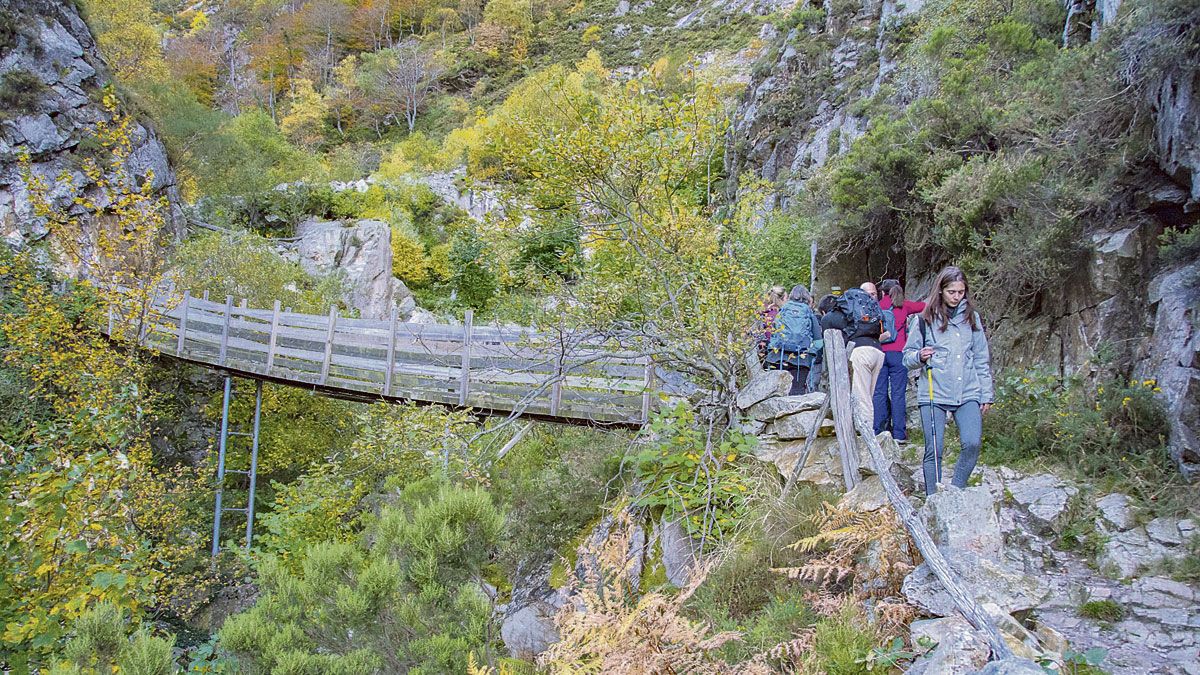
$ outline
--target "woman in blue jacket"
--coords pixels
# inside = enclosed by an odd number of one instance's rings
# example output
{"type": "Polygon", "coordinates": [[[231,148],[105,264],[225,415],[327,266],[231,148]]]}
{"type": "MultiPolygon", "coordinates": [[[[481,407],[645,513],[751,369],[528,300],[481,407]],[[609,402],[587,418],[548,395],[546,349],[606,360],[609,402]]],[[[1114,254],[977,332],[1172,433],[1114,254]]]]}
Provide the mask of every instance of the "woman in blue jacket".
{"type": "Polygon", "coordinates": [[[964,487],[978,460],[981,445],[982,419],[993,402],[993,385],[988,344],[981,320],[973,305],[964,273],[958,267],[950,266],[943,269],[936,278],[924,311],[909,318],[902,364],[910,370],[921,369],[917,390],[925,441],[923,467],[926,495],[935,493],[942,474],[941,467],[946,414],[953,414],[961,442],[961,452],[953,474],[952,485],[964,487]]]}

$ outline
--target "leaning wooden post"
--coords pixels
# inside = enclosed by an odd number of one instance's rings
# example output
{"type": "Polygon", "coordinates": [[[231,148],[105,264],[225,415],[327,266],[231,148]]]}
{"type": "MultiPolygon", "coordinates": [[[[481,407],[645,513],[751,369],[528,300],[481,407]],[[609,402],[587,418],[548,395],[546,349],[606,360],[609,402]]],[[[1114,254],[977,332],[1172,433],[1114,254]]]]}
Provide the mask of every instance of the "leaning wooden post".
{"type": "Polygon", "coordinates": [[[860,482],[857,450],[851,400],[851,386],[848,356],[843,336],[840,330],[831,329],[824,332],[825,362],[829,377],[829,395],[831,402],[845,485],[847,492],[860,482]]]}
{"type": "Polygon", "coordinates": [[[466,406],[469,389],[469,377],[471,354],[471,347],[473,327],[473,310],[469,309],[465,311],[464,324],[464,331],[460,382],[459,405],[466,406]]]}
{"type": "Polygon", "coordinates": [[[265,374],[269,375],[274,361],[277,339],[277,335],[281,309],[281,302],[277,298],[274,302],[272,319],[270,327],[268,349],[265,374]]]}
{"type": "Polygon", "coordinates": [[[177,356],[181,356],[183,352],[187,327],[187,322],[190,297],[190,290],[185,290],[182,298],[179,323],[177,345],[177,356]]]}
{"type": "MultiPolygon", "coordinates": [[[[856,401],[851,410],[854,424],[867,446],[874,471],[880,479],[892,507],[901,520],[923,558],[954,602],[957,608],[975,629],[983,633],[988,641],[994,656],[998,659],[1010,658],[1012,653],[1000,632],[996,628],[987,614],[965,591],[944,557],[933,541],[924,524],[905,497],[889,471],[890,464],[873,432],[873,421],[869,419],[864,402],[856,401]]],[[[826,340],[830,337],[827,331],[826,340]]]]}
{"type": "Polygon", "coordinates": [[[324,355],[319,383],[322,385],[326,384],[331,361],[334,337],[338,312],[336,306],[332,306],[330,310],[328,322],[327,333],[324,348],[324,355]]]}
{"type": "Polygon", "coordinates": [[[798,462],[793,468],[785,484],[782,495],[786,496],[793,488],[808,461],[808,458],[816,438],[830,408],[831,395],[827,395],[818,411],[812,427],[806,439],[798,462]]]}
{"type": "Polygon", "coordinates": [[[385,373],[385,379],[382,396],[390,396],[394,368],[396,339],[398,316],[398,309],[394,304],[391,310],[385,373]]]}

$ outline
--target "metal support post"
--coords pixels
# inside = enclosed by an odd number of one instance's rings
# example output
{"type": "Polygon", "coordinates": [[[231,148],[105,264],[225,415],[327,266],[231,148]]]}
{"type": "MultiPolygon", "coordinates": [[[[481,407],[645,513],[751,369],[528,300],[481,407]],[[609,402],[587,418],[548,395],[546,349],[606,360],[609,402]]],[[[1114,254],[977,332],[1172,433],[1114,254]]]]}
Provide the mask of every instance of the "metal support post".
{"type": "Polygon", "coordinates": [[[249,552],[251,545],[254,514],[257,465],[263,384],[262,380],[257,380],[256,384],[252,442],[249,476],[249,488],[246,529],[245,549],[249,552]]]}
{"type": "Polygon", "coordinates": [[[213,533],[213,538],[211,552],[213,557],[217,557],[219,550],[221,517],[223,512],[222,505],[225,471],[225,459],[227,446],[229,422],[229,412],[232,384],[232,377],[227,375],[225,379],[219,447],[213,533]]]}

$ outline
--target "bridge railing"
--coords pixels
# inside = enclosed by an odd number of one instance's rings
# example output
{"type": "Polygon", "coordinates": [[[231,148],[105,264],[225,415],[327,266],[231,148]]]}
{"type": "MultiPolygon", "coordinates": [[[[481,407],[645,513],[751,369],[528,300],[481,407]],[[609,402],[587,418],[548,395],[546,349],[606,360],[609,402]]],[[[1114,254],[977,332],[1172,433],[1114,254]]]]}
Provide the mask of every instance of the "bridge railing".
{"type": "Polygon", "coordinates": [[[283,311],[278,301],[269,309],[247,307],[228,298],[220,302],[186,294],[154,302],[141,340],[144,347],[190,361],[250,375],[362,397],[412,400],[575,421],[637,425],[647,421],[654,402],[654,368],[649,358],[615,343],[581,343],[569,336],[530,329],[475,325],[470,311],[463,325],[421,324],[400,322],[394,311],[389,321],[342,317],[334,310],[325,316],[283,311]]]}

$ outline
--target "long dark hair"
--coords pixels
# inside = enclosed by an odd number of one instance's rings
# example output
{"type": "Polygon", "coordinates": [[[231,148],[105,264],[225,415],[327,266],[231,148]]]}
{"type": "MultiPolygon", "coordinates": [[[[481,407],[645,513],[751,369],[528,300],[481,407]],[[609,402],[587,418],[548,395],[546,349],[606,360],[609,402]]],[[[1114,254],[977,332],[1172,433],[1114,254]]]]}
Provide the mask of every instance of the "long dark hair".
{"type": "Polygon", "coordinates": [[[905,300],[904,291],[899,281],[895,279],[884,279],[880,285],[880,290],[888,294],[891,299],[893,307],[901,308],[905,300]]]}
{"type": "Polygon", "coordinates": [[[966,312],[966,316],[972,330],[979,330],[975,317],[976,313],[969,288],[969,284],[965,275],[961,269],[955,266],[947,266],[941,270],[935,279],[924,309],[920,316],[928,324],[940,327],[943,332],[947,329],[950,316],[950,309],[943,300],[943,290],[950,284],[954,282],[963,282],[965,291],[964,297],[960,304],[961,311],[966,312]]]}

